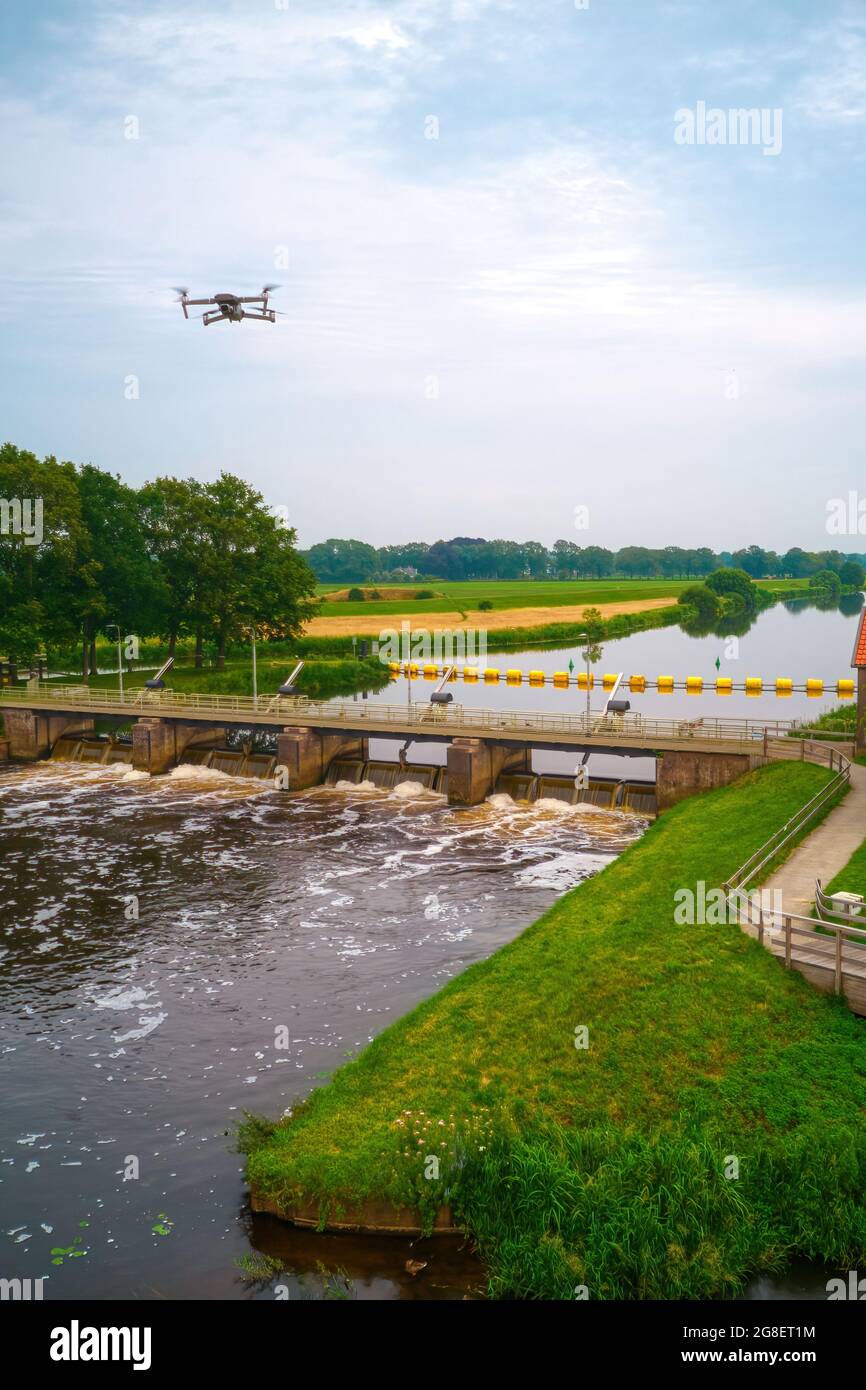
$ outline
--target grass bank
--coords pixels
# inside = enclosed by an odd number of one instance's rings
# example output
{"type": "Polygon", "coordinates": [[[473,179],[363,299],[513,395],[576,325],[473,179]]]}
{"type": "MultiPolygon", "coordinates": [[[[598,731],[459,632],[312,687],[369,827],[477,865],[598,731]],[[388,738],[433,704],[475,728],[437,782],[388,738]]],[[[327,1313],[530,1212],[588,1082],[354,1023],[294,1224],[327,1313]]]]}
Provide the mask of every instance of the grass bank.
{"type": "MultiPolygon", "coordinates": [[[[838,892],[846,892],[861,893],[866,899],[866,839],[856,851],[842,870],[828,884],[824,885],[824,891],[831,894],[838,892]]],[[[855,921],[855,925],[863,924],[855,921]]]]}
{"type": "MultiPolygon", "coordinates": [[[[359,690],[379,690],[388,683],[388,670],[377,660],[331,659],[315,658],[304,668],[299,681],[299,692],[313,698],[328,698],[351,694],[359,690]]],[[[177,664],[166,678],[166,684],[175,690],[202,693],[251,695],[253,691],[251,662],[248,657],[242,660],[227,660],[224,671],[177,664]]],[[[275,692],[286,677],[291,663],[285,659],[260,659],[257,664],[257,685],[260,694],[275,692]]],[[[149,669],[124,672],[124,686],[127,691],[142,687],[153,672],[149,669]]],[[[115,673],[90,677],[87,683],[93,688],[118,688],[118,677],[115,673]]]]}
{"type": "Polygon", "coordinates": [[[818,993],[734,926],[674,925],[674,891],[720,883],[821,786],[829,774],[809,764],[777,764],[669,810],[614,864],[567,895],[512,943],[468,970],[387,1030],[286,1119],[273,1126],[252,1122],[244,1136],[252,1188],[286,1212],[298,1201],[319,1203],[323,1220],[368,1201],[414,1206],[428,1217],[445,1201],[477,1241],[495,1294],[569,1299],[582,1284],[593,1298],[710,1297],[735,1292],[755,1271],[781,1268],[794,1255],[842,1262],[866,1256],[866,1038],[863,1026],[832,998],[818,993]],[[578,1028],[588,1029],[588,1048],[577,1048],[578,1028]],[[437,1155],[440,1178],[424,1176],[437,1155]]]}

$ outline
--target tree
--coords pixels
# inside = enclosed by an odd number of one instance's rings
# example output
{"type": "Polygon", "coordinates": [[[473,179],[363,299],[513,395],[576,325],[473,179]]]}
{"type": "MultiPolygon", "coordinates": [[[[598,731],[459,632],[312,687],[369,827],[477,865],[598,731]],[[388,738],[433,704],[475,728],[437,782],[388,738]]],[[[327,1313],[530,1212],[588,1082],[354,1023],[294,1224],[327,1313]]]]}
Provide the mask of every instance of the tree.
{"type": "Polygon", "coordinates": [[[272,637],[294,637],[314,612],[315,575],[295,548],[296,531],[282,527],[269,511],[260,493],[235,475],[222,473],[217,481],[204,486],[203,524],[205,537],[199,579],[199,601],[218,642],[217,669],[223,669],[227,642],[253,628],[272,637]]]}
{"type": "Polygon", "coordinates": [[[839,578],[842,585],[847,588],[863,589],[866,584],[866,568],[858,561],[850,559],[843,563],[839,571],[839,578]]]}
{"type": "Polygon", "coordinates": [[[694,584],[682,590],[678,597],[678,604],[694,611],[698,618],[703,623],[710,622],[717,618],[720,610],[720,603],[719,598],[715,592],[705,584],[694,584]]]}
{"type": "Polygon", "coordinates": [[[374,574],[379,565],[378,554],[374,547],[364,542],[352,539],[345,540],[333,538],[312,547],[303,557],[320,582],[350,583],[367,580],[374,574]]]}
{"type": "Polygon", "coordinates": [[[730,597],[736,595],[744,606],[751,608],[757,607],[759,592],[750,577],[741,569],[734,567],[716,569],[706,578],[705,585],[716,594],[730,597]]]}
{"type": "Polygon", "coordinates": [[[815,590],[828,597],[838,598],[842,587],[840,577],[833,569],[821,569],[809,578],[809,588],[815,590]]]}
{"type": "Polygon", "coordinates": [[[0,449],[0,498],[5,506],[0,522],[0,653],[22,662],[30,658],[38,646],[74,641],[78,628],[76,602],[86,570],[86,531],[82,518],[74,464],[57,462],[52,456],[40,461],[35,455],[6,442],[0,449]]]}

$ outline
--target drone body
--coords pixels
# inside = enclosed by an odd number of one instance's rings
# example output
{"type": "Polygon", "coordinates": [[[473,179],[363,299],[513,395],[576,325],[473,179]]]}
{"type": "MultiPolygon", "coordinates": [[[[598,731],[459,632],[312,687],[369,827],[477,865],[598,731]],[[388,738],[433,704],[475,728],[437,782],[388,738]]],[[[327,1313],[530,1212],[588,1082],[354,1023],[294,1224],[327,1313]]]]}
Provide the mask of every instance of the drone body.
{"type": "Polygon", "coordinates": [[[188,305],[215,305],[213,310],[208,309],[200,316],[205,327],[215,322],[230,321],[238,324],[245,318],[275,323],[277,311],[268,308],[268,297],[271,291],[280,286],[272,284],[264,286],[261,294],[253,296],[240,296],[229,293],[221,293],[208,298],[191,299],[186,288],[176,287],[185,318],[189,318],[188,305]],[[259,305],[259,312],[244,308],[248,304],[259,305]]]}

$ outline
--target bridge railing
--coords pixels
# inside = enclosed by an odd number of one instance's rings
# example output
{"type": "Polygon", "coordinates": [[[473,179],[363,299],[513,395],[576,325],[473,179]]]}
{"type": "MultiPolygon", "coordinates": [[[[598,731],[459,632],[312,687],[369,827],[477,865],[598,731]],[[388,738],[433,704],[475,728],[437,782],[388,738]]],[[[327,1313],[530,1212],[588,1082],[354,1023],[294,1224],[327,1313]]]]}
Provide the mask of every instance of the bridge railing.
{"type": "Polygon", "coordinates": [[[83,711],[95,708],[138,716],[145,714],[180,716],[184,714],[250,716],[258,720],[271,715],[274,724],[379,724],[428,730],[441,725],[446,732],[498,731],[522,734],[533,731],[600,738],[607,736],[651,745],[654,740],[715,740],[748,745],[766,756],[770,747],[784,743],[790,756],[800,745],[787,739],[789,721],[712,718],[648,719],[637,713],[601,716],[596,713],[493,710],[458,705],[434,705],[428,702],[393,704],[347,700],[313,701],[305,697],[281,697],[272,693],[258,696],[139,689],[125,692],[122,699],[118,690],[52,683],[24,689],[0,688],[0,705],[83,711]]]}

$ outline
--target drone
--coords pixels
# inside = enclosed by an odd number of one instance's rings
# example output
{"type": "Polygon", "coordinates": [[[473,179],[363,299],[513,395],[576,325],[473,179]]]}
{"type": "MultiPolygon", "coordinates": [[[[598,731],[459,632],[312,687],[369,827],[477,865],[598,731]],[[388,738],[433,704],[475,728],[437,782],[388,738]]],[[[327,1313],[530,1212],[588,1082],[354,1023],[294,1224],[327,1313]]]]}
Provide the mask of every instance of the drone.
{"type": "Polygon", "coordinates": [[[259,295],[249,296],[240,296],[229,293],[220,293],[208,298],[194,299],[189,298],[189,290],[184,287],[175,287],[186,319],[189,319],[188,305],[216,305],[215,309],[205,311],[200,317],[206,327],[215,322],[230,321],[238,324],[245,318],[275,323],[277,311],[268,308],[268,299],[270,292],[278,288],[277,284],[266,284],[259,295]],[[247,303],[261,306],[261,312],[256,312],[243,308],[247,303]]]}

